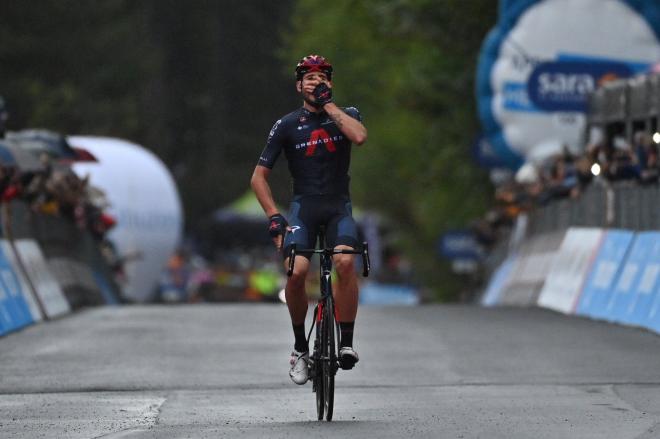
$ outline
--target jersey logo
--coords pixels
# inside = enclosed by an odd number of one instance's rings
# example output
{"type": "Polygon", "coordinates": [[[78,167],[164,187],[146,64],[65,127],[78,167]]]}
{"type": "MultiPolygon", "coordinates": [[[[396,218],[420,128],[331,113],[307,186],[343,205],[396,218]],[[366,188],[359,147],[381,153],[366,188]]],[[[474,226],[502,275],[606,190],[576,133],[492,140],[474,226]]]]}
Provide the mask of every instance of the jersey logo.
{"type": "Polygon", "coordinates": [[[302,227],[299,226],[291,226],[290,229],[290,233],[292,234],[296,234],[294,233],[302,227]]]}
{"type": "Polygon", "coordinates": [[[305,156],[309,157],[314,155],[316,148],[318,144],[323,143],[328,151],[332,153],[336,152],[336,147],[333,141],[325,130],[326,129],[317,129],[312,131],[308,143],[310,145],[305,152],[305,156]]]}

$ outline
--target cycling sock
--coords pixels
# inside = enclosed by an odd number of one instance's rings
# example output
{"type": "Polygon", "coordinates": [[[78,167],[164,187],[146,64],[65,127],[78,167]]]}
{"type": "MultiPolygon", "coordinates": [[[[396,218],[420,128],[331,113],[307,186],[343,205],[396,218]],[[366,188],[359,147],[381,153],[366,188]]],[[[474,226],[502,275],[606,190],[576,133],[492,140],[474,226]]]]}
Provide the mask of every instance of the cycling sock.
{"type": "Polygon", "coordinates": [[[298,352],[304,353],[309,351],[308,345],[305,332],[305,327],[304,323],[300,325],[293,324],[293,329],[295,340],[294,349],[298,352]]]}
{"type": "Polygon", "coordinates": [[[353,339],[354,326],[355,322],[354,321],[350,322],[339,322],[341,335],[340,347],[352,347],[353,339]]]}

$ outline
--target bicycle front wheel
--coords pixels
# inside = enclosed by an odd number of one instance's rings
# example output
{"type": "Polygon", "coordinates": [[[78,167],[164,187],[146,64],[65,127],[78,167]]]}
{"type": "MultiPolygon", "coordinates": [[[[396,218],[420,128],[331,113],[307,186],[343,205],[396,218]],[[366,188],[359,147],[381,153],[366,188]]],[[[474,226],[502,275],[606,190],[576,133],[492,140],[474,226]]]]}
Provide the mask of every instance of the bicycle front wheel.
{"type": "Polygon", "coordinates": [[[331,421],[333,416],[335,376],[337,368],[337,359],[335,347],[334,303],[332,297],[328,297],[326,301],[323,318],[324,351],[323,374],[323,387],[325,412],[327,421],[331,421]]]}
{"type": "Polygon", "coordinates": [[[313,355],[314,366],[313,385],[313,391],[315,392],[317,413],[317,418],[320,422],[324,417],[325,402],[324,381],[324,358],[323,347],[325,338],[323,334],[323,317],[319,321],[316,317],[318,315],[315,311],[316,337],[315,339],[313,355]]]}

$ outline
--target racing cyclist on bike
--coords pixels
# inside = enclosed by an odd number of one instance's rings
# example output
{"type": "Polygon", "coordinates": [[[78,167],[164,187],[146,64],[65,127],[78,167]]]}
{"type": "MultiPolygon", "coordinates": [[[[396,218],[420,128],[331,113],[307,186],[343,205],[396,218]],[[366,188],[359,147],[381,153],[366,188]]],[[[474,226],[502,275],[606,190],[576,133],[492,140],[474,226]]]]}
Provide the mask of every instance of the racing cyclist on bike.
{"type": "MultiPolygon", "coordinates": [[[[295,243],[298,248],[314,248],[319,226],[325,226],[327,245],[336,249],[355,249],[358,243],[357,227],[353,218],[349,190],[349,169],[352,144],[362,145],[367,140],[367,131],[362,123],[359,111],[354,107],[340,108],[332,100],[332,65],[320,55],[308,55],[295,66],[296,88],[303,98],[303,106],[279,119],[273,126],[251,180],[251,185],[269,220],[269,232],[278,250],[283,250],[287,267],[290,247],[295,243]],[[288,220],[278,211],[267,180],[278,157],[283,150],[293,182],[293,195],[288,220]]],[[[306,337],[305,328],[308,300],[305,289],[305,279],[310,266],[309,255],[296,255],[294,271],[287,281],[285,293],[295,339],[289,375],[296,384],[304,384],[308,379],[309,348],[306,337]]],[[[353,254],[340,254],[332,257],[338,280],[334,290],[337,317],[341,331],[339,357],[342,368],[351,369],[360,358],[353,348],[353,331],[358,305],[358,287],[353,254]]]]}

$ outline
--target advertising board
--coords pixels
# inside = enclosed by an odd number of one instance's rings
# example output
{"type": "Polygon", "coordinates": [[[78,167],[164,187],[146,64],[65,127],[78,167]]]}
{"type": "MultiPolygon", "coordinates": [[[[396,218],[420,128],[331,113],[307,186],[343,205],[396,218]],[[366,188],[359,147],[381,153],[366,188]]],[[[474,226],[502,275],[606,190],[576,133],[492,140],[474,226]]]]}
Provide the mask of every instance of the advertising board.
{"type": "Polygon", "coordinates": [[[501,0],[499,23],[489,34],[482,47],[477,76],[477,92],[479,116],[486,136],[496,154],[514,168],[533,157],[539,159],[557,153],[564,147],[577,152],[583,147],[586,122],[585,114],[588,96],[595,88],[612,79],[627,77],[645,71],[660,58],[660,3],[656,0],[501,0]]]}

